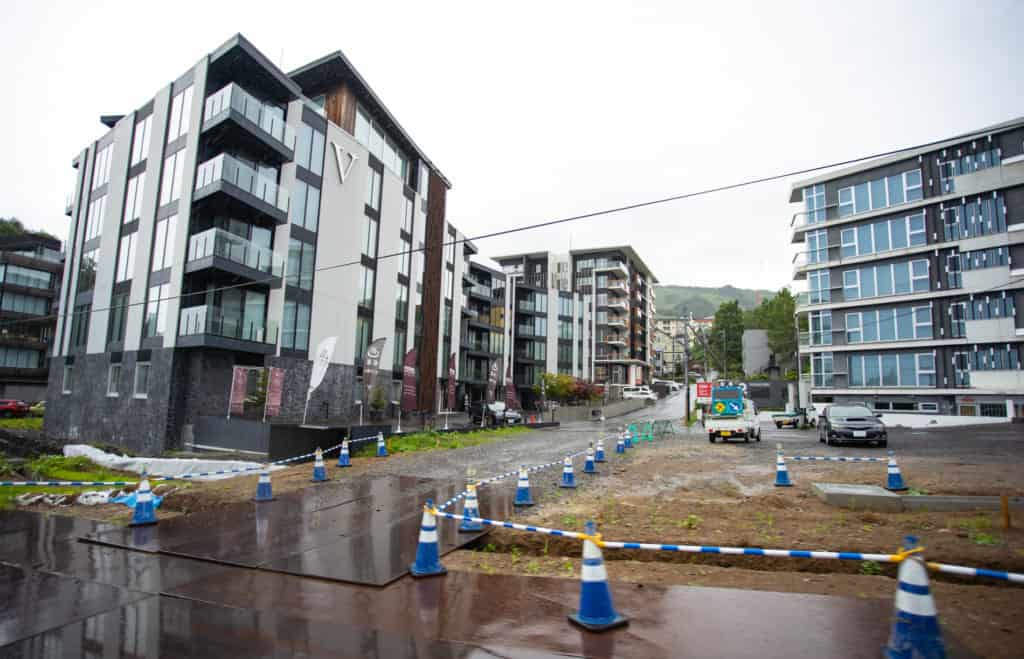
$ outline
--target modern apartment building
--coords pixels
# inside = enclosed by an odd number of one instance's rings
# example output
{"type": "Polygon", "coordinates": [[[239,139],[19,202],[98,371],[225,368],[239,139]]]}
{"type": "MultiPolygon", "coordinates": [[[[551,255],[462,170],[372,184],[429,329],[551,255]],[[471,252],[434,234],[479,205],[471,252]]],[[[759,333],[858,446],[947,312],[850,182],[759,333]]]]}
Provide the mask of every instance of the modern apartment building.
{"type": "MultiPolygon", "coordinates": [[[[472,401],[486,399],[490,373],[493,363],[497,368],[497,383],[504,383],[506,324],[506,275],[496,263],[489,264],[480,259],[472,259],[464,285],[465,303],[462,310],[463,320],[459,375],[462,386],[462,394],[472,401]]],[[[501,401],[505,395],[500,387],[495,397],[501,401]]]]}
{"type": "Polygon", "coordinates": [[[794,278],[806,283],[807,291],[799,296],[797,312],[807,330],[801,337],[800,352],[814,402],[863,402],[880,411],[913,411],[949,414],[996,416],[1024,416],[1024,378],[1020,355],[1024,328],[1024,117],[915,149],[832,172],[794,184],[789,202],[803,204],[792,218],[792,240],[802,248],[795,261],[794,278]]]}
{"type": "Polygon", "coordinates": [[[32,402],[44,399],[46,395],[49,357],[53,339],[54,321],[63,267],[63,257],[60,240],[43,234],[25,233],[0,238],[0,398],[12,398],[32,402]]]}
{"type": "Polygon", "coordinates": [[[690,323],[690,318],[656,317],[653,332],[653,347],[655,362],[655,375],[669,377],[675,376],[677,370],[681,371],[684,359],[684,334],[689,337],[689,342],[692,346],[694,338],[694,332],[686,329],[690,323]]]}
{"type": "Polygon", "coordinates": [[[539,252],[496,257],[508,277],[508,289],[515,285],[514,321],[511,325],[516,384],[523,392],[536,383],[543,372],[564,373],[599,383],[634,384],[649,382],[653,365],[653,319],[655,311],[653,287],[656,279],[631,247],[623,246],[586,250],[574,250],[566,254],[539,252]]]}
{"type": "Polygon", "coordinates": [[[226,414],[234,366],[277,366],[285,370],[280,420],[301,419],[317,345],[327,337],[338,337],[327,375],[310,400],[311,418],[321,423],[347,421],[356,411],[364,350],[373,338],[388,337],[379,367],[383,372],[400,371],[405,350],[418,346],[421,410],[438,410],[452,346],[459,346],[461,292],[454,288],[467,270],[469,248],[444,216],[449,184],[342,53],[335,52],[286,75],[241,35],[234,36],[128,114],[102,118],[108,130],[72,160],[77,172],[48,396],[47,428],[58,435],[118,442],[144,452],[178,445],[198,416],[226,414]]]}

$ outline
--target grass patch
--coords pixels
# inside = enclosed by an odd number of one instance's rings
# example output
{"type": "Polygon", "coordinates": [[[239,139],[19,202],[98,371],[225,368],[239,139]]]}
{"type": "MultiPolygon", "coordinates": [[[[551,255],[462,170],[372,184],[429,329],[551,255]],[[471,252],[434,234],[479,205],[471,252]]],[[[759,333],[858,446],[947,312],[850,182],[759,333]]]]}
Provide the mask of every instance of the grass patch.
{"type": "Polygon", "coordinates": [[[967,532],[969,539],[976,544],[989,546],[999,544],[999,537],[989,532],[992,527],[991,519],[984,515],[978,515],[978,516],[956,522],[955,526],[960,529],[967,532]]]}
{"type": "MultiPolygon", "coordinates": [[[[387,439],[389,453],[406,453],[424,451],[456,449],[466,447],[487,444],[529,431],[531,429],[521,426],[476,430],[464,433],[451,432],[447,433],[432,431],[412,433],[404,435],[391,437],[387,439]]],[[[371,453],[376,452],[376,443],[369,440],[354,450],[354,454],[371,453]]]]}
{"type": "Polygon", "coordinates": [[[859,573],[863,575],[879,575],[883,572],[881,566],[877,561],[868,560],[862,562],[859,568],[859,573]]]}
{"type": "MultiPolygon", "coordinates": [[[[101,467],[82,456],[68,457],[57,455],[43,455],[25,464],[22,476],[12,471],[4,458],[0,458],[0,472],[5,473],[4,479],[17,480],[101,481],[136,481],[139,477],[134,474],[126,474],[101,467]]],[[[90,488],[78,486],[66,487],[42,486],[0,487],[0,509],[15,506],[14,498],[26,493],[44,493],[70,495],[79,493],[90,488]]]]}
{"type": "Polygon", "coordinates": [[[702,520],[700,517],[694,514],[689,514],[685,519],[677,522],[678,527],[690,530],[694,530],[698,528],[702,520]]]}
{"type": "Polygon", "coordinates": [[[21,418],[0,418],[0,428],[23,430],[33,430],[38,431],[42,429],[43,421],[43,417],[23,417],[21,418]]]}

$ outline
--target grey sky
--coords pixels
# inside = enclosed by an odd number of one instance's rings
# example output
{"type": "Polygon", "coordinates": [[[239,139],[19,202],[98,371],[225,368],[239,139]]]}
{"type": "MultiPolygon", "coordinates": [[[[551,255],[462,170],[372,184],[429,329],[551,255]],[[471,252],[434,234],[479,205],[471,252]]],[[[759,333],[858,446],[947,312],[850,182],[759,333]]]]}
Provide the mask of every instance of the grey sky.
{"type": "MultiPolygon", "coordinates": [[[[241,32],[287,71],[337,48],[344,51],[418,143],[452,181],[448,218],[469,235],[670,195],[936,139],[1024,114],[1023,54],[1020,45],[1024,6],[1022,2],[883,2],[731,3],[664,2],[634,8],[623,2],[517,2],[500,11],[493,3],[465,2],[358,3],[288,2],[205,2],[18,2],[8,6],[0,33],[4,102],[0,107],[4,158],[0,160],[0,213],[66,238],[68,225],[62,206],[72,181],[71,156],[104,132],[98,115],[129,112],[234,33],[241,32]]],[[[789,244],[788,181],[775,183],[478,243],[485,254],[631,242],[663,283],[777,288],[790,282],[793,249],[789,244]]]]}

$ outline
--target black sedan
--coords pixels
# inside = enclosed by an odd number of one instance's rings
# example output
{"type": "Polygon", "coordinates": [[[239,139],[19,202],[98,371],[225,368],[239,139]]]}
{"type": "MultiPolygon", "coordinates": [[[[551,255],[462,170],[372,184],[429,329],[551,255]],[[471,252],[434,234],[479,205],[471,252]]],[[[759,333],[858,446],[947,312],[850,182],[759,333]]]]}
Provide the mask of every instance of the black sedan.
{"type": "Polygon", "coordinates": [[[829,445],[858,441],[869,442],[875,445],[883,447],[887,447],[887,433],[885,425],[878,416],[865,406],[855,405],[830,405],[824,409],[818,420],[819,441],[829,445]]]}

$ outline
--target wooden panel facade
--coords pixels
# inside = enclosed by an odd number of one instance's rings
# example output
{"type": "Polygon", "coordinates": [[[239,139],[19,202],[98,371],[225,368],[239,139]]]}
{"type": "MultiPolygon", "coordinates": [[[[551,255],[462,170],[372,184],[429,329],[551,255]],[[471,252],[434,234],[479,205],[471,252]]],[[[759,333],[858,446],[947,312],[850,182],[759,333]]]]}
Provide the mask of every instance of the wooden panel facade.
{"type": "Polygon", "coordinates": [[[325,110],[327,119],[354,135],[357,101],[356,96],[349,85],[343,82],[336,87],[325,92],[325,110]]]}
{"type": "Polygon", "coordinates": [[[428,198],[424,243],[424,266],[422,304],[422,334],[419,349],[419,363],[420,383],[418,393],[418,410],[432,412],[437,410],[438,367],[438,348],[440,340],[440,313],[443,308],[442,293],[444,261],[443,244],[446,238],[445,208],[447,187],[440,177],[431,171],[429,183],[428,198]]]}

